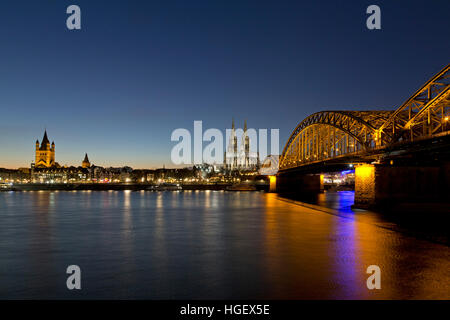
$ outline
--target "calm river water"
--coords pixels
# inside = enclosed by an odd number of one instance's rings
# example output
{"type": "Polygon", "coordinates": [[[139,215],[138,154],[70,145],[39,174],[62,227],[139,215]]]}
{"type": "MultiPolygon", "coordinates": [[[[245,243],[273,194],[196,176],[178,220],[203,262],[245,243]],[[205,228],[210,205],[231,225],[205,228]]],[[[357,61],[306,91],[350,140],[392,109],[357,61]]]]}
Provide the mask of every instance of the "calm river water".
{"type": "Polygon", "coordinates": [[[342,214],[335,215],[307,208],[279,199],[277,195],[258,192],[188,191],[180,192],[141,192],[117,191],[103,192],[76,191],[72,192],[0,192],[0,298],[5,299],[107,299],[239,299],[243,298],[266,299],[373,299],[450,298],[450,250],[448,245],[409,233],[377,215],[363,211],[349,211],[351,193],[336,193],[321,201],[331,201],[342,214]],[[70,291],[66,288],[66,268],[70,265],[80,265],[82,276],[82,289],[70,291]],[[381,269],[381,290],[368,290],[366,286],[366,267],[377,264],[381,269]]]}

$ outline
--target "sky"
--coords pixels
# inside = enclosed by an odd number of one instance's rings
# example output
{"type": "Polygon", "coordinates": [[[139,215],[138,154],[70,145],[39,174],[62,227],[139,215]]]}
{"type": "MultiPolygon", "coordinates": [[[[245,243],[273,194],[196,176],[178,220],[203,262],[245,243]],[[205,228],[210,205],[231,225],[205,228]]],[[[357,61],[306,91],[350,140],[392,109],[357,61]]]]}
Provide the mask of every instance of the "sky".
{"type": "Polygon", "coordinates": [[[230,129],[232,117],[241,128],[246,118],[250,128],[280,129],[280,152],[293,129],[308,115],[323,110],[391,110],[399,106],[425,82],[450,62],[450,0],[414,1],[253,1],[239,0],[217,1],[57,0],[4,1],[0,3],[0,168],[28,167],[34,159],[35,139],[41,140],[45,128],[56,145],[56,161],[62,165],[80,165],[86,151],[92,163],[103,166],[129,166],[140,168],[173,167],[169,154],[176,143],[169,140],[174,129],[183,128],[193,131],[193,120],[203,120],[203,128],[230,129]],[[66,26],[66,8],[73,3],[81,7],[81,30],[68,30],[66,26]],[[366,26],[366,7],[376,3],[381,9],[381,30],[369,30],[366,26]]]}

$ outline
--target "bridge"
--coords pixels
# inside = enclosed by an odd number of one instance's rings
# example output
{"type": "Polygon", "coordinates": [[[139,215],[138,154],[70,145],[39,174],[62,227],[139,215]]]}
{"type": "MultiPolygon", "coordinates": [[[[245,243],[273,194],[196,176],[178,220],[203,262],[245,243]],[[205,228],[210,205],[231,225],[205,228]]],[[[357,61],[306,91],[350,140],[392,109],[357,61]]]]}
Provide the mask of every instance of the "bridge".
{"type": "Polygon", "coordinates": [[[450,109],[450,66],[449,64],[421,87],[399,107],[393,110],[371,111],[323,111],[312,114],[299,123],[290,136],[280,157],[276,185],[278,192],[300,192],[317,191],[321,184],[321,173],[335,171],[350,166],[355,166],[355,204],[363,207],[372,205],[384,200],[402,200],[405,196],[405,192],[394,188],[410,188],[415,184],[417,189],[408,194],[426,197],[423,188],[436,191],[435,186],[448,188],[450,179],[449,169],[450,109]],[[392,195],[385,195],[392,190],[392,195]]]}

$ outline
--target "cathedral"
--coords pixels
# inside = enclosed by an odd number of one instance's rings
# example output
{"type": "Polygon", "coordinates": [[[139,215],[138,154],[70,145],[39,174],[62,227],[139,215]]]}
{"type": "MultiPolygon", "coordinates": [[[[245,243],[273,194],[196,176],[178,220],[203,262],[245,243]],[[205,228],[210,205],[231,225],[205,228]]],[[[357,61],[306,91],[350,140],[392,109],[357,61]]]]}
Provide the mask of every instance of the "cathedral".
{"type": "Polygon", "coordinates": [[[254,170],[258,168],[259,162],[259,152],[253,153],[251,152],[250,143],[258,143],[255,141],[251,141],[247,128],[247,123],[245,120],[244,126],[244,130],[235,128],[234,118],[232,121],[232,127],[227,148],[227,150],[224,155],[224,168],[231,171],[236,170],[254,170]],[[238,142],[238,136],[241,135],[242,140],[239,147],[238,142]]]}
{"type": "Polygon", "coordinates": [[[55,143],[50,144],[50,142],[47,136],[47,132],[45,131],[41,144],[39,144],[39,140],[36,140],[35,159],[35,168],[48,168],[53,167],[58,165],[55,161],[55,143]]]}

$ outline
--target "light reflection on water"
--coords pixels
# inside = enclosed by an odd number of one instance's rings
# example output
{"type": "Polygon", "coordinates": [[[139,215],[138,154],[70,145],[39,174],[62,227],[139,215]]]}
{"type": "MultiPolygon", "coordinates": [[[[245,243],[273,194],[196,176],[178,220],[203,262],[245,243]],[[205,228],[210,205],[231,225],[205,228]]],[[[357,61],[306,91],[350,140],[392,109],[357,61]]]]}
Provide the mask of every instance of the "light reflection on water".
{"type": "Polygon", "coordinates": [[[429,242],[380,226],[381,220],[379,216],[361,214],[355,215],[349,207],[352,201],[352,193],[327,194],[318,198],[341,211],[342,216],[331,215],[279,200],[275,194],[248,192],[115,192],[54,192],[0,193],[0,298],[107,298],[184,299],[257,298],[276,299],[364,299],[449,298],[449,280],[450,254],[448,246],[429,242]],[[67,291],[65,268],[72,263],[82,268],[82,291],[67,291]],[[366,267],[372,264],[380,265],[382,272],[382,291],[370,291],[366,289],[366,267]]]}
{"type": "Polygon", "coordinates": [[[338,210],[342,213],[351,213],[355,211],[350,208],[354,203],[354,191],[340,191],[338,192],[328,192],[320,193],[317,197],[317,204],[334,209],[338,210]]]}

